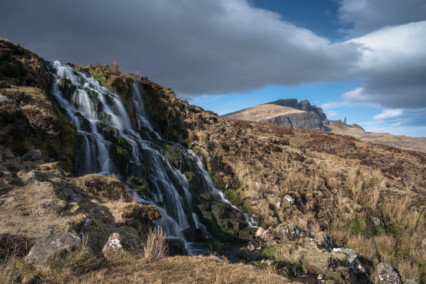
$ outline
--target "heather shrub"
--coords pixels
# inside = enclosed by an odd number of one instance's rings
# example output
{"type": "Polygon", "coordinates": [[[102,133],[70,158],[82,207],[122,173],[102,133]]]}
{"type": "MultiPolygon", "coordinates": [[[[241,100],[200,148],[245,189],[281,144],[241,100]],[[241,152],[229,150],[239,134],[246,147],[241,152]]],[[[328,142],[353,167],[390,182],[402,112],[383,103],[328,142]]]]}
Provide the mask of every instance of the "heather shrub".
{"type": "Polygon", "coordinates": [[[0,259],[5,259],[13,255],[17,257],[22,257],[26,255],[30,248],[30,244],[29,240],[25,237],[21,235],[14,235],[7,233],[3,233],[5,234],[0,234],[0,259]]]}

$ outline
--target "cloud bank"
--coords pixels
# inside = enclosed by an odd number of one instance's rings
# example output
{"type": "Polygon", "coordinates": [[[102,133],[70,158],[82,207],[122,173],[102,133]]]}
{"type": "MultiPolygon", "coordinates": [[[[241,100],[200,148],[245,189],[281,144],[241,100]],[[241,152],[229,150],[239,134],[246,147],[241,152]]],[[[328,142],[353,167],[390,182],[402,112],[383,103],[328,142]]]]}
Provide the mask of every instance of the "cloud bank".
{"type": "Polygon", "coordinates": [[[99,0],[86,1],[82,0],[68,1],[46,0],[4,1],[0,4],[0,35],[27,46],[47,58],[86,64],[93,62],[109,63],[113,60],[117,61],[123,71],[139,71],[160,83],[171,86],[179,93],[190,94],[225,93],[255,89],[271,84],[292,85],[309,82],[336,81],[352,77],[359,54],[355,43],[334,43],[311,32],[281,20],[278,14],[250,6],[246,0],[158,0],[154,1],[130,0],[125,1],[99,0]]]}
{"type": "Polygon", "coordinates": [[[138,71],[163,85],[171,86],[180,95],[218,94],[247,91],[274,84],[290,86],[305,83],[332,82],[354,78],[362,78],[362,84],[344,96],[347,101],[376,103],[389,108],[426,108],[426,25],[424,0],[340,0],[339,16],[341,21],[347,24],[345,32],[356,37],[342,42],[333,42],[283,20],[278,14],[252,6],[247,0],[137,0],[115,1],[111,0],[73,1],[41,0],[6,0],[0,2],[0,35],[35,51],[48,60],[70,61],[79,64],[118,62],[122,71],[129,72],[138,71]]]}

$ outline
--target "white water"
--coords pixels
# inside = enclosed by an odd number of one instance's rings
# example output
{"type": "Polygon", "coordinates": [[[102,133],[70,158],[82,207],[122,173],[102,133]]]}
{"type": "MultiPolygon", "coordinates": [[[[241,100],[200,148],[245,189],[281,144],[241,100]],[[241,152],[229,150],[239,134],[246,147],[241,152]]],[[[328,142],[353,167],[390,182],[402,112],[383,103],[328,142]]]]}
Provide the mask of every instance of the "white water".
{"type": "MultiPolygon", "coordinates": [[[[138,196],[133,190],[129,189],[129,193],[136,196],[138,201],[145,204],[154,204],[159,210],[163,217],[157,222],[164,230],[168,239],[177,239],[183,242],[189,255],[210,253],[206,247],[197,243],[186,241],[183,231],[191,227],[191,222],[198,229],[204,230],[206,237],[210,236],[205,227],[191,208],[192,198],[185,175],[172,165],[164,155],[162,146],[142,138],[140,133],[147,131],[152,134],[162,143],[175,144],[162,140],[160,135],[155,131],[147,118],[141,92],[137,83],[133,84],[134,90],[133,102],[135,109],[138,128],[134,129],[121,98],[104,87],[92,77],[76,71],[69,67],[56,61],[48,67],[54,79],[52,90],[52,94],[77,128],[81,143],[76,171],[80,175],[95,173],[110,175],[114,173],[123,173],[128,176],[134,176],[141,177],[141,166],[145,165],[150,183],[149,190],[149,196],[138,196]],[[125,169],[117,168],[112,159],[110,153],[112,142],[106,138],[104,131],[106,128],[113,129],[114,138],[124,138],[130,147],[130,160],[125,169]],[[69,80],[75,89],[71,95],[62,93],[60,87],[62,80],[69,80]],[[193,212],[185,214],[184,206],[193,212]],[[180,196],[178,187],[184,192],[180,196]]],[[[195,161],[199,172],[207,185],[208,190],[215,199],[227,204],[240,211],[225,198],[222,192],[215,187],[211,178],[204,168],[200,159],[190,150],[185,150],[188,156],[195,161]]],[[[244,215],[250,227],[256,226],[245,213],[244,215]]]]}

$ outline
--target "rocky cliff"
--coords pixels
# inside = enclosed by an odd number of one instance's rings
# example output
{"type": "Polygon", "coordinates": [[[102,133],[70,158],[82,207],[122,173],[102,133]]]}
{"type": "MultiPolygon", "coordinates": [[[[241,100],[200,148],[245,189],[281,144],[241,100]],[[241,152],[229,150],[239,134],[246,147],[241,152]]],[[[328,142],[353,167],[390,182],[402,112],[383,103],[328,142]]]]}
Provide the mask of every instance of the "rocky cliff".
{"type": "Polygon", "coordinates": [[[328,123],[326,116],[322,111],[322,109],[310,104],[308,100],[304,100],[299,103],[296,99],[282,99],[267,104],[261,105],[228,114],[223,115],[223,117],[253,121],[266,122],[283,125],[289,127],[305,129],[329,131],[330,129],[326,126],[328,123]],[[281,107],[283,111],[274,111],[278,106],[281,107]]]}

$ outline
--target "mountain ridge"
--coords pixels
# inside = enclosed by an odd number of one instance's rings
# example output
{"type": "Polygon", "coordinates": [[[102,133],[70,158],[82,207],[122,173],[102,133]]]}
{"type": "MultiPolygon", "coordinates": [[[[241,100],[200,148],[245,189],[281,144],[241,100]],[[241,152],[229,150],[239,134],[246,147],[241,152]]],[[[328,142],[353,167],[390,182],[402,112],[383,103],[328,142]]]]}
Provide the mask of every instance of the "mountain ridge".
{"type": "Polygon", "coordinates": [[[356,124],[349,125],[338,120],[328,120],[322,109],[310,104],[308,100],[303,100],[299,103],[296,99],[282,99],[270,103],[258,105],[248,108],[223,115],[221,117],[252,121],[265,122],[283,125],[285,126],[304,129],[318,130],[351,136],[364,141],[379,143],[397,147],[402,149],[420,151],[426,153],[426,138],[422,137],[412,137],[401,135],[395,135],[387,133],[383,133],[367,132],[360,126],[356,124]],[[286,113],[278,114],[274,115],[273,108],[269,109],[265,106],[277,105],[289,108],[286,113]],[[292,112],[290,109],[303,111],[303,113],[292,112]]]}

